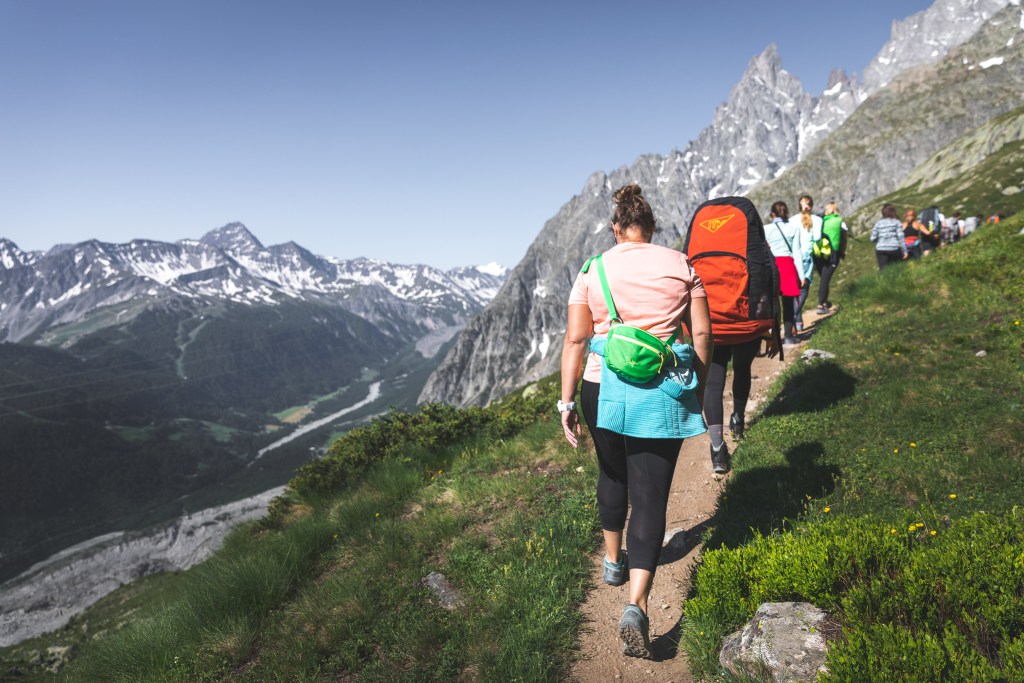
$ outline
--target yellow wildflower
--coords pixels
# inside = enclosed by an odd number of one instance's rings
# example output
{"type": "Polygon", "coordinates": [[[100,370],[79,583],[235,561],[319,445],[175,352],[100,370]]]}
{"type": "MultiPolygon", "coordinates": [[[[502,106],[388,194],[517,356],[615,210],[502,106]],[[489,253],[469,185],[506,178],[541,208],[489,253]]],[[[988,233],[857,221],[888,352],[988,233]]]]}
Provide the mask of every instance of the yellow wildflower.
{"type": "Polygon", "coordinates": [[[897,532],[898,531],[894,528],[893,527],[890,531],[891,534],[896,534],[897,532]]]}
{"type": "Polygon", "coordinates": [[[955,499],[957,498],[957,494],[953,493],[949,494],[949,496],[950,499],[955,499]]]}
{"type": "Polygon", "coordinates": [[[931,536],[935,536],[937,533],[937,531],[935,530],[931,530],[930,533],[931,536]]]}
{"type": "Polygon", "coordinates": [[[915,442],[911,442],[910,445],[910,447],[915,448],[917,447],[917,444],[915,442]]]}
{"type": "Polygon", "coordinates": [[[829,507],[825,507],[823,510],[824,513],[826,513],[830,512],[831,508],[829,507]]]}

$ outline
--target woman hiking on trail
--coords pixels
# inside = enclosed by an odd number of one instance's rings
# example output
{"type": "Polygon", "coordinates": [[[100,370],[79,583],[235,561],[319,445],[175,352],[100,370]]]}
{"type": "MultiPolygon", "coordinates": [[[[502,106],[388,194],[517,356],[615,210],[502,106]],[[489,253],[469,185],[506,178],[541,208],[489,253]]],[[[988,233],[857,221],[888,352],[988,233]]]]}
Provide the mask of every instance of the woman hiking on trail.
{"type": "Polygon", "coordinates": [[[882,217],[873,227],[870,236],[870,241],[875,243],[876,255],[879,271],[889,265],[908,258],[908,253],[903,226],[897,217],[897,210],[893,204],[887,202],[882,209],[882,217]]]}
{"type": "Polygon", "coordinates": [[[902,225],[906,250],[910,257],[915,258],[921,258],[924,253],[925,241],[926,236],[930,234],[925,226],[916,219],[916,212],[912,210],[908,210],[905,214],[904,221],[902,225]]]}
{"type": "Polygon", "coordinates": [[[819,276],[817,315],[827,314],[832,305],[829,299],[830,289],[830,281],[840,262],[845,256],[848,228],[845,222],[839,214],[837,202],[831,201],[825,205],[825,214],[822,219],[822,237],[827,238],[829,253],[815,258],[815,268],[819,276]]]}
{"type": "Polygon", "coordinates": [[[812,213],[813,207],[813,200],[810,195],[804,194],[799,199],[800,214],[798,221],[796,217],[792,220],[798,222],[797,231],[802,230],[802,247],[797,257],[802,260],[802,269],[805,279],[801,284],[800,292],[795,305],[794,316],[797,333],[803,332],[803,308],[809,294],[813,278],[813,261],[812,244],[821,238],[822,226],[822,218],[812,213]]]}
{"type": "Polygon", "coordinates": [[[798,343],[795,326],[795,307],[802,288],[807,282],[807,277],[803,270],[803,232],[791,223],[787,205],[782,201],[777,201],[772,205],[770,214],[771,224],[766,226],[765,235],[775,259],[779,271],[780,293],[782,297],[782,306],[784,330],[784,343],[790,345],[798,343]]]}
{"type": "Polygon", "coordinates": [[[568,322],[561,362],[561,399],[558,405],[566,438],[576,448],[581,431],[575,396],[585,353],[591,348],[583,375],[580,404],[596,449],[599,467],[597,502],[605,543],[603,582],[617,586],[629,581],[629,599],[618,628],[625,655],[651,658],[647,605],[665,533],[667,503],[676,462],[683,439],[706,431],[700,412],[707,367],[712,351],[711,325],[704,288],[683,253],[651,243],[657,221],[639,186],[631,183],[615,191],[616,206],[611,223],[615,246],[587,263],[577,277],[568,301],[568,322]],[[639,328],[670,344],[675,357],[665,361],[674,365],[643,384],[627,381],[612,371],[602,355],[612,319],[639,328]],[[684,323],[692,331],[694,346],[672,343],[684,323]],[[632,505],[626,537],[629,556],[621,549],[628,505],[632,505]]]}

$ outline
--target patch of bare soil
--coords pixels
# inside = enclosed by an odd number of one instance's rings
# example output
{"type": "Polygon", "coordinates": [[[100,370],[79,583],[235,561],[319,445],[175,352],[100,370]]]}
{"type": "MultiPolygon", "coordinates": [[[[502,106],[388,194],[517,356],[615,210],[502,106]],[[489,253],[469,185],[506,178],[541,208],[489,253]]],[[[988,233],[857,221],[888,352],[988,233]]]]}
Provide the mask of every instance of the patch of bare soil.
{"type": "MultiPolygon", "coordinates": [[[[578,658],[571,670],[571,679],[582,683],[649,680],[661,683],[684,683],[693,681],[684,650],[678,646],[683,597],[689,592],[691,574],[700,555],[702,534],[714,514],[719,496],[725,485],[725,477],[712,474],[708,437],[704,435],[684,441],[675,470],[667,511],[665,540],[649,601],[650,634],[654,658],[650,660],[623,656],[618,635],[618,624],[628,600],[628,583],[620,587],[608,586],[602,582],[603,543],[593,557],[592,590],[582,608],[585,624],[579,643],[578,658]]],[[[813,324],[817,317],[812,304],[803,314],[807,327],[800,345],[785,347],[785,363],[761,357],[755,358],[752,369],[753,383],[746,411],[746,420],[748,428],[769,387],[788,364],[796,361],[808,344],[807,340],[813,333],[813,324]]],[[[723,413],[728,417],[732,412],[731,377],[727,377],[723,413]]],[[[726,428],[726,440],[732,453],[736,446],[726,428]]]]}

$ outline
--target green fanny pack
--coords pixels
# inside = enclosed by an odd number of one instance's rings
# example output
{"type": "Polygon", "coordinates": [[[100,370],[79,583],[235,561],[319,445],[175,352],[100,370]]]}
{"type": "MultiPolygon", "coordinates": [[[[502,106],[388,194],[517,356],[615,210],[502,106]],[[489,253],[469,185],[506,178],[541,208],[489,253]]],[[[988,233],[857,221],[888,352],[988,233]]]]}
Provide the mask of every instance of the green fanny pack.
{"type": "Polygon", "coordinates": [[[604,360],[609,369],[622,379],[641,384],[646,383],[658,376],[665,367],[674,367],[677,363],[677,358],[671,347],[678,334],[678,328],[666,342],[640,328],[624,324],[616,310],[608,284],[601,255],[584,264],[584,273],[588,270],[591,261],[595,261],[604,296],[609,312],[611,325],[604,348],[604,360]]]}

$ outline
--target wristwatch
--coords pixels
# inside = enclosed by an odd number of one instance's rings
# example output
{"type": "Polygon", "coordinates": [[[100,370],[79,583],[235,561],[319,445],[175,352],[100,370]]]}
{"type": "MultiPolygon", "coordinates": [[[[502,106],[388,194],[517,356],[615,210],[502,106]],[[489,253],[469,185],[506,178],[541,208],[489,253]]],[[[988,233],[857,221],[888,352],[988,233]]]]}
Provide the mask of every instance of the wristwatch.
{"type": "Polygon", "coordinates": [[[572,411],[576,409],[576,405],[574,401],[566,402],[558,400],[556,404],[559,412],[565,412],[572,411]]]}

